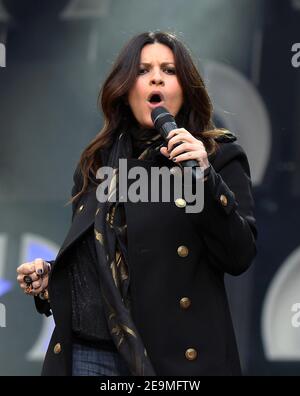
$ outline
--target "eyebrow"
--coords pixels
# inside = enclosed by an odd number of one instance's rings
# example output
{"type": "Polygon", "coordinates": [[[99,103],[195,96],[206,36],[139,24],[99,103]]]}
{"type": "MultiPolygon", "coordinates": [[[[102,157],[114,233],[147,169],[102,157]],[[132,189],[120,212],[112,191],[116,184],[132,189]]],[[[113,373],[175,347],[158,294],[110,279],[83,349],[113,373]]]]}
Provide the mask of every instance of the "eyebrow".
{"type": "MultiPolygon", "coordinates": [[[[162,61],[161,66],[171,65],[169,64],[175,65],[175,63],[173,62],[163,62],[162,61]]],[[[140,65],[149,66],[153,65],[152,64],[147,62],[140,62],[140,65]]]]}

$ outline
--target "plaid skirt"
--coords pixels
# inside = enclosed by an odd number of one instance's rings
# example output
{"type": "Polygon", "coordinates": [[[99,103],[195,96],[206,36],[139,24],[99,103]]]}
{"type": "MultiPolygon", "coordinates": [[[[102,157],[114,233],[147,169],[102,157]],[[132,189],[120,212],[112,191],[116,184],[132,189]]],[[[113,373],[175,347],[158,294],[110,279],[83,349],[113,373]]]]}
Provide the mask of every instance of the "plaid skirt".
{"type": "Polygon", "coordinates": [[[127,366],[123,359],[119,353],[115,351],[102,350],[87,346],[75,343],[73,346],[73,360],[72,375],[75,376],[131,376],[127,366]]]}

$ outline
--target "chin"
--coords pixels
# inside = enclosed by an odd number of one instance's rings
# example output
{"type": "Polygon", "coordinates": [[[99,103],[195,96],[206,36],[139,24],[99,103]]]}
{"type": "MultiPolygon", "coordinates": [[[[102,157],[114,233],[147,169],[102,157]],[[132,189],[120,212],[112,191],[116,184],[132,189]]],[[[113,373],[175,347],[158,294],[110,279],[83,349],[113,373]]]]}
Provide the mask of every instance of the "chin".
{"type": "Polygon", "coordinates": [[[153,124],[152,120],[146,120],[139,122],[139,125],[143,128],[154,128],[154,124],[153,124]]]}

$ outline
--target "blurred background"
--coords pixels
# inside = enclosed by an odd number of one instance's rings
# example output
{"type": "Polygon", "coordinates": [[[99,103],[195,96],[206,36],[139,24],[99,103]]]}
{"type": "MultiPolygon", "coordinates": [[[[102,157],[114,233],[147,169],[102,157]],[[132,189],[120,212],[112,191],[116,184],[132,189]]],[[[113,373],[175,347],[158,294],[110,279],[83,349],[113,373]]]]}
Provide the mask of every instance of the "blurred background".
{"type": "Polygon", "coordinates": [[[73,172],[82,150],[102,127],[102,116],[96,105],[99,88],[121,48],[134,34],[156,29],[174,32],[189,47],[204,78],[214,104],[216,125],[232,130],[248,154],[252,174],[259,234],[257,258],[249,271],[242,276],[226,280],[243,369],[245,375],[300,375],[300,365],[300,110],[300,0],[14,0],[0,0],[0,375],[39,375],[44,355],[53,325],[52,319],[37,314],[32,299],[23,295],[16,282],[16,266],[40,256],[49,260],[54,258],[69,228],[71,217],[71,207],[65,205],[70,196],[73,172]]]}

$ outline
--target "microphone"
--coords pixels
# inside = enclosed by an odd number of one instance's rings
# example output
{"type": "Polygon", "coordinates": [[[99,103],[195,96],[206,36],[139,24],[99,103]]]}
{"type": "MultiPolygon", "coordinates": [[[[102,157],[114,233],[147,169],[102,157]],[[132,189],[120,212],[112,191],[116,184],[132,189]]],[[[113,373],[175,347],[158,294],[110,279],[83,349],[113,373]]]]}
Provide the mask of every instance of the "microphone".
{"type": "MultiPolygon", "coordinates": [[[[166,108],[160,106],[153,109],[151,113],[151,116],[155,129],[159,132],[166,142],[169,142],[167,137],[170,131],[178,128],[175,120],[173,116],[169,112],[166,108]]],[[[181,162],[177,164],[186,167],[198,167],[200,166],[196,160],[186,160],[181,162]]],[[[178,142],[172,147],[174,148],[184,142],[178,142]]],[[[193,177],[195,176],[193,171],[193,177]]]]}

